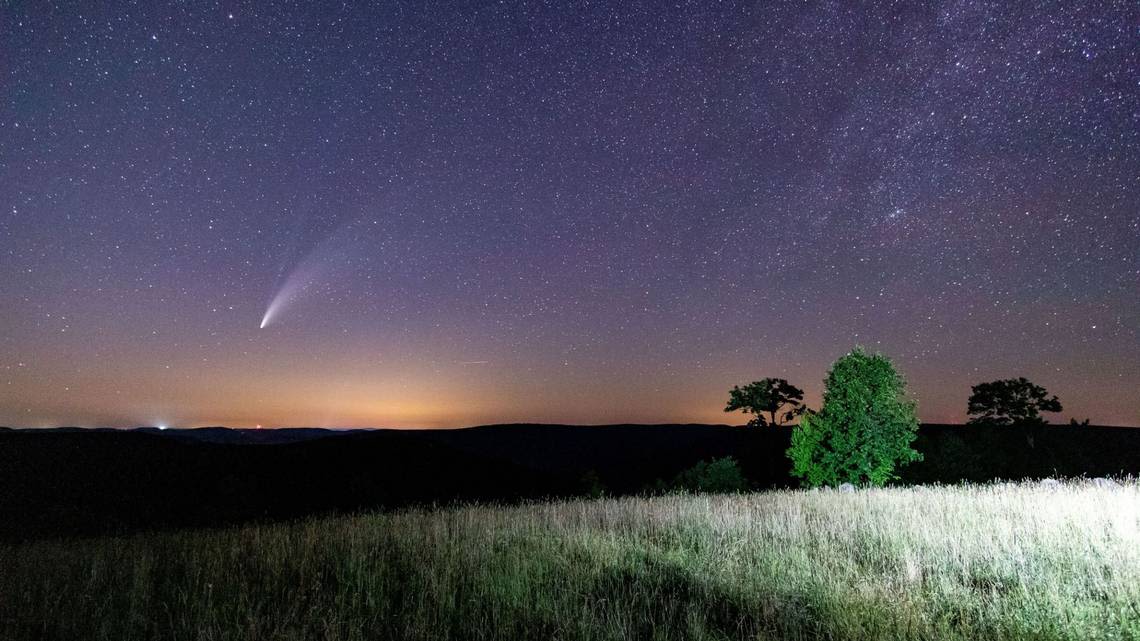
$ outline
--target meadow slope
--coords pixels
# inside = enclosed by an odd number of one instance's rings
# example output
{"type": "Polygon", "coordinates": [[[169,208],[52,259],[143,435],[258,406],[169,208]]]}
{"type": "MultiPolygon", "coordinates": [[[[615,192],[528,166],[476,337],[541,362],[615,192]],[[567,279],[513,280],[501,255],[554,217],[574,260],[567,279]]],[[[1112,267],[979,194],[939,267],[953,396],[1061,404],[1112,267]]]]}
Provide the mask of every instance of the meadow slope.
{"type": "Polygon", "coordinates": [[[293,523],[0,546],[0,628],[5,639],[266,639],[973,639],[1140,639],[1140,486],[1133,482],[1109,489],[1078,481],[1052,489],[1033,484],[908,488],[842,492],[779,491],[740,495],[692,495],[537,503],[508,507],[478,505],[317,519],[293,523]]]}

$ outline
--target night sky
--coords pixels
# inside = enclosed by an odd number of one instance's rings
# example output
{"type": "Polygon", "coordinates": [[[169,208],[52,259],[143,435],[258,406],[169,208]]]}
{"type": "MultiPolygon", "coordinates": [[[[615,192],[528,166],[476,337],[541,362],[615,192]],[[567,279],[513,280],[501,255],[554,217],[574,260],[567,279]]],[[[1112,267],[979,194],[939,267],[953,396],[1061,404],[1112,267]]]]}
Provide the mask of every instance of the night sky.
{"type": "Polygon", "coordinates": [[[889,354],[908,379],[924,421],[962,422],[972,383],[1024,375],[1060,396],[1066,410],[1052,420],[1140,426],[1140,9],[1135,2],[741,3],[690,2],[404,3],[340,4],[86,3],[7,2],[0,6],[0,425],[458,426],[492,422],[745,422],[722,412],[729,387],[766,376],[787,377],[817,403],[828,364],[857,344],[889,354]]]}

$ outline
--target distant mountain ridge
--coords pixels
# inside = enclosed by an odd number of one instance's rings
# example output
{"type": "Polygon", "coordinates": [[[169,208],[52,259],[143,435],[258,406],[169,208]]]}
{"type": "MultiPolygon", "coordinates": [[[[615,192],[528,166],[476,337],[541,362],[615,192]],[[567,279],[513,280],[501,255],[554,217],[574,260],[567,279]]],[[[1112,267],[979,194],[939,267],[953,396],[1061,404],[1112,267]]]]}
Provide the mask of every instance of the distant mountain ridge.
{"type": "Polygon", "coordinates": [[[162,429],[151,427],[136,428],[132,431],[157,434],[166,437],[201,442],[235,444],[283,444],[300,442],[352,433],[374,431],[370,429],[338,430],[323,428],[275,428],[265,429],[231,428],[218,426],[212,427],[177,429],[162,429]]]}

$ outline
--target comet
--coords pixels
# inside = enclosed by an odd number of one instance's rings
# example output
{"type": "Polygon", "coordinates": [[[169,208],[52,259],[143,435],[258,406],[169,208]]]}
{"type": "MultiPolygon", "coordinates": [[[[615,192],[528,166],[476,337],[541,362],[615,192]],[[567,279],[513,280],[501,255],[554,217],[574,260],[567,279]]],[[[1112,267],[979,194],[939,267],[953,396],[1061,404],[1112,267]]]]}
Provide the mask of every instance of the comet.
{"type": "Polygon", "coordinates": [[[268,304],[260,323],[259,328],[264,329],[272,322],[279,317],[282,312],[310,289],[319,281],[327,269],[322,269],[321,263],[315,263],[307,258],[291,272],[280,287],[276,291],[268,304]]]}
{"type": "Polygon", "coordinates": [[[291,270],[272,295],[259,324],[259,329],[264,329],[279,319],[284,311],[313,291],[323,289],[334,281],[334,277],[354,265],[353,258],[359,245],[359,238],[353,232],[351,225],[343,225],[317,245],[291,270]]]}

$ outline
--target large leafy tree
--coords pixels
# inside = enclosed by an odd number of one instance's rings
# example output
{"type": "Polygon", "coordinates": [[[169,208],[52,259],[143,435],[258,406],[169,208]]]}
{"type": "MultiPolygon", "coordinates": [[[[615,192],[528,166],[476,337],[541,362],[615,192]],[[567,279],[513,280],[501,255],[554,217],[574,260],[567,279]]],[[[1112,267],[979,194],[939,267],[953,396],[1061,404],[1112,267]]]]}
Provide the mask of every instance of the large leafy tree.
{"type": "Polygon", "coordinates": [[[887,357],[857,348],[836,361],[827,375],[822,407],[818,413],[806,415],[793,432],[791,448],[787,452],[793,464],[793,474],[803,479],[808,486],[835,486],[843,483],[881,485],[897,477],[896,468],[923,458],[911,446],[917,435],[918,424],[914,402],[906,397],[904,380],[887,357]]]}
{"type": "Polygon", "coordinates": [[[764,378],[741,387],[735,385],[729,393],[730,397],[724,411],[729,412],[740,410],[747,414],[753,414],[754,418],[749,421],[750,426],[761,427],[782,425],[792,421],[808,409],[803,404],[803,391],[781,378],[764,378]]]}
{"type": "Polygon", "coordinates": [[[1046,389],[1031,382],[1023,377],[983,383],[973,386],[968,402],[969,424],[975,424],[1004,426],[1019,425],[1043,425],[1047,422],[1041,417],[1040,412],[1062,412],[1062,405],[1055,395],[1050,397],[1046,389]]]}

